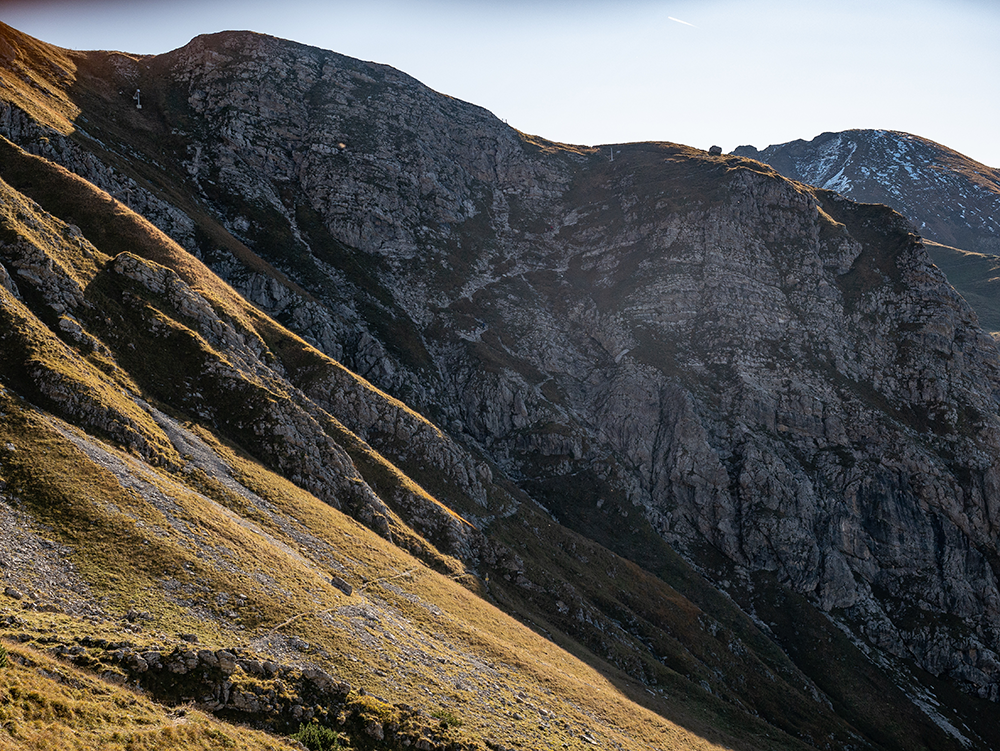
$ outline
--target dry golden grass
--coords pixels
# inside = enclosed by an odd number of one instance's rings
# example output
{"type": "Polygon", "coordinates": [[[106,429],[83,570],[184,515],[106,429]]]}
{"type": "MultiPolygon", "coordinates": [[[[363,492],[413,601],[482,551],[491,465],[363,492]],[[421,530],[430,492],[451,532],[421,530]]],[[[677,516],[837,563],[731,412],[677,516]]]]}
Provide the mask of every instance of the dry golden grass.
{"type": "MultiPolygon", "coordinates": [[[[181,507],[174,518],[191,526],[197,547],[175,534],[160,540],[146,535],[131,519],[142,519],[146,528],[171,529],[139,496],[128,497],[105,472],[91,468],[55,435],[27,444],[26,433],[8,428],[0,439],[17,441],[19,456],[37,456],[39,464],[27,467],[12,456],[5,460],[9,482],[26,498],[32,490],[58,502],[40,518],[57,529],[84,527],[88,535],[66,540],[76,547],[75,562],[98,592],[112,595],[122,608],[131,603],[154,614],[149,627],[172,633],[194,630],[208,645],[229,646],[233,637],[168,602],[156,580],[157,570],[181,577],[185,566],[194,572],[186,581],[198,584],[207,602],[213,593],[243,589],[255,611],[238,640],[266,647],[276,627],[296,616],[301,616],[278,633],[297,635],[332,656],[334,672],[378,694],[431,710],[444,706],[463,720],[462,734],[512,742],[533,738],[538,747],[588,747],[579,737],[580,729],[622,744],[622,748],[716,748],[713,744],[631,702],[609,679],[444,576],[431,571],[409,555],[278,476],[247,463],[241,468],[255,477],[255,489],[277,509],[265,531],[184,488],[169,488],[172,478],[163,478],[161,488],[181,507]],[[358,592],[348,599],[322,580],[327,565],[311,558],[325,551],[307,549],[281,531],[293,525],[308,533],[345,567],[358,592]],[[517,720],[499,698],[519,707],[518,693],[525,704],[549,708],[576,730],[572,736],[560,725],[543,732],[538,729],[538,715],[522,709],[525,718],[517,720]],[[384,625],[359,633],[337,609],[351,603],[375,612],[384,625]],[[246,576],[215,569],[198,557],[198,551],[228,551],[234,566],[246,576]],[[475,683],[475,666],[484,662],[498,671],[497,686],[481,695],[475,683]],[[387,627],[393,638],[381,640],[378,651],[365,647],[366,633],[382,638],[387,627]],[[415,649],[433,658],[428,666],[412,660],[415,649]],[[265,586],[248,574],[266,571],[271,584],[265,586]],[[405,666],[406,681],[394,681],[394,666],[405,666]],[[86,502],[98,494],[106,501],[104,510],[86,502]],[[33,487],[23,485],[25,473],[36,477],[33,487]],[[75,525],[68,523],[69,513],[79,514],[75,525]],[[456,688],[458,680],[469,681],[468,688],[456,688]],[[43,460],[53,468],[47,474],[41,465],[43,460]]],[[[59,632],[74,630],[68,619],[46,616],[40,630],[59,622],[59,632]]],[[[157,743],[170,744],[175,736],[152,733],[157,743]]],[[[31,424],[27,434],[45,436],[43,425],[31,424]]],[[[84,715],[76,713],[65,720],[74,727],[84,715]]],[[[6,403],[3,411],[16,414],[17,405],[6,403]]],[[[246,461],[227,455],[236,464],[246,461]]]]}
{"type": "Polygon", "coordinates": [[[581,156],[592,156],[599,153],[599,148],[588,146],[574,145],[551,141],[542,137],[518,131],[517,132],[523,143],[541,151],[542,153],[554,155],[561,154],[573,154],[581,156]]]}
{"type": "Polygon", "coordinates": [[[68,90],[76,80],[76,61],[77,53],[48,44],[16,32],[0,21],[0,81],[4,88],[4,97],[27,113],[40,124],[46,125],[63,134],[69,134],[75,129],[74,121],[81,111],[68,95],[68,90]]]}
{"type": "Polygon", "coordinates": [[[109,381],[101,371],[60,340],[19,301],[4,289],[0,289],[0,338],[4,343],[7,357],[0,365],[0,372],[13,382],[37,391],[53,409],[65,413],[69,404],[79,404],[81,409],[102,422],[110,416],[119,426],[128,425],[127,432],[145,445],[144,450],[148,456],[167,460],[176,454],[167,439],[145,411],[121,391],[121,382],[109,381]]]}
{"type": "Polygon", "coordinates": [[[44,252],[56,269],[78,285],[82,291],[109,259],[75,231],[69,229],[64,222],[39,209],[38,205],[0,179],[0,221],[9,235],[15,234],[24,242],[38,248],[44,248],[44,252]]]}
{"type": "MultiPolygon", "coordinates": [[[[463,721],[462,729],[484,738],[511,743],[533,737],[540,748],[568,743],[571,748],[587,748],[587,743],[557,727],[546,733],[538,730],[538,715],[522,710],[525,720],[500,719],[513,713],[498,700],[502,695],[512,705],[521,706],[516,697],[519,692],[529,704],[549,708],[575,728],[586,727],[628,748],[718,748],[715,744],[634,703],[607,676],[520,623],[450,577],[427,569],[419,561],[280,477],[240,457],[217,443],[215,449],[236,469],[241,481],[332,547],[335,556],[352,572],[349,578],[356,588],[365,587],[368,601],[406,620],[408,633],[393,632],[393,640],[383,642],[380,654],[353,652],[358,662],[347,662],[339,667],[351,675],[351,680],[377,693],[387,689],[375,676],[386,669],[386,659],[406,663],[408,651],[419,649],[445,661],[445,670],[424,668],[414,661],[408,667],[410,681],[392,687],[393,700],[426,707],[425,687],[436,687],[435,703],[451,695],[449,706],[463,721]],[[447,677],[467,674],[462,655],[472,655],[502,672],[502,687],[491,697],[473,690],[456,690],[447,677]]],[[[295,631],[316,644],[325,644],[337,628],[329,617],[311,616],[294,623],[295,631]]],[[[624,674],[610,671],[626,683],[624,674]]]]}
{"type": "Polygon", "coordinates": [[[155,485],[176,504],[169,521],[140,494],[126,492],[110,474],[91,465],[68,440],[8,400],[1,441],[18,447],[4,462],[7,479],[25,500],[39,499],[34,512],[55,530],[85,529],[88,533],[63,539],[76,548],[75,562],[94,588],[124,609],[132,604],[153,614],[149,629],[197,632],[206,644],[228,647],[233,637],[167,599],[158,579],[165,575],[197,587],[202,608],[208,607],[215,593],[241,590],[249,600],[238,641],[265,648],[277,626],[299,616],[277,635],[297,635],[332,656],[334,672],[378,694],[430,710],[444,706],[463,720],[462,733],[511,742],[533,737],[542,746],[587,747],[579,737],[582,728],[631,748],[714,748],[712,744],[630,701],[606,676],[515,621],[450,578],[426,569],[419,561],[282,478],[218,446],[219,454],[234,467],[234,474],[272,506],[257,510],[269,521],[255,522],[178,483],[175,476],[145,468],[155,485]],[[518,721],[500,698],[517,705],[517,693],[529,704],[550,709],[576,729],[573,736],[562,725],[540,732],[537,713],[518,721]],[[383,626],[359,632],[339,607],[358,604],[377,614],[383,626]],[[359,591],[347,599],[325,581],[332,557],[359,591]],[[496,688],[476,686],[475,667],[481,660],[498,671],[496,688]],[[224,552],[232,567],[224,570],[211,564],[211,554],[224,552]],[[288,533],[296,529],[317,542],[311,547],[288,533]],[[381,640],[378,651],[363,646],[372,634],[381,640]],[[428,665],[412,659],[417,650],[432,657],[428,665]],[[187,539],[172,529],[187,527],[187,539]],[[264,583],[252,572],[268,572],[264,583]],[[169,531],[167,536],[153,535],[149,530],[169,531]],[[468,688],[455,688],[460,679],[468,688]]]}
{"type": "Polygon", "coordinates": [[[292,748],[281,739],[262,733],[220,722],[197,711],[172,712],[122,687],[115,686],[30,648],[6,644],[9,654],[7,666],[0,669],[0,748],[4,751],[164,751],[171,749],[190,751],[226,750],[231,751],[275,751],[292,748]]]}

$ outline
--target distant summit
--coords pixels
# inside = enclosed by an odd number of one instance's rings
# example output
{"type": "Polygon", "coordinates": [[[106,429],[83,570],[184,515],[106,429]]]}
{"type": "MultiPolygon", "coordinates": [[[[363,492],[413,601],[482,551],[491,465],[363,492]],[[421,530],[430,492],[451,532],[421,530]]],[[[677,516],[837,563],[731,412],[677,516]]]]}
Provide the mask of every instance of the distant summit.
{"type": "Polygon", "coordinates": [[[789,178],[834,191],[858,201],[888,205],[910,219],[923,237],[942,244],[980,253],[1000,254],[1000,170],[989,167],[930,140],[902,132],[883,130],[848,130],[837,133],[823,133],[810,141],[798,140],[758,150],[752,146],[740,146],[732,153],[765,162],[789,178]]]}
{"type": "Polygon", "coordinates": [[[833,191],[860,202],[885,204],[905,215],[927,243],[928,253],[977,312],[984,329],[1000,331],[1000,195],[1000,172],[928,139],[902,132],[882,130],[850,130],[837,133],[824,133],[810,141],[798,140],[758,150],[752,146],[739,146],[733,154],[764,161],[786,177],[833,191]]]}

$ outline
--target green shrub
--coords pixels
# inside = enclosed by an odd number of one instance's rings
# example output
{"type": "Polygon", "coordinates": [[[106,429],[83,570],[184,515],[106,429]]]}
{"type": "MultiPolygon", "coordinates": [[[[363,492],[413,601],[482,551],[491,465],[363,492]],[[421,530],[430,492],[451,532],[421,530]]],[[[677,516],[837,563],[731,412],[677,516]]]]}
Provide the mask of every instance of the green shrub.
{"type": "Polygon", "coordinates": [[[439,720],[443,728],[454,727],[460,727],[464,722],[452,712],[442,708],[431,713],[432,716],[439,720]]]}
{"type": "Polygon", "coordinates": [[[345,748],[341,743],[341,737],[339,733],[316,723],[302,723],[297,731],[291,737],[303,744],[311,751],[337,751],[345,748]]]}

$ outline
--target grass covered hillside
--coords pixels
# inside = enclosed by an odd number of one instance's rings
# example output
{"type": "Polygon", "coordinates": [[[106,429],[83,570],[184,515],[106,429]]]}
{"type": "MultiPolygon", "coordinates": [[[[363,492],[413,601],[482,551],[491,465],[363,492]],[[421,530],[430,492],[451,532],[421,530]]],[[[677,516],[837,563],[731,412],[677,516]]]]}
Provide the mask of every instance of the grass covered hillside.
{"type": "Polygon", "coordinates": [[[1000,335],[1000,256],[972,252],[928,242],[928,252],[936,265],[940,267],[977,313],[982,326],[996,337],[1000,335]]]}

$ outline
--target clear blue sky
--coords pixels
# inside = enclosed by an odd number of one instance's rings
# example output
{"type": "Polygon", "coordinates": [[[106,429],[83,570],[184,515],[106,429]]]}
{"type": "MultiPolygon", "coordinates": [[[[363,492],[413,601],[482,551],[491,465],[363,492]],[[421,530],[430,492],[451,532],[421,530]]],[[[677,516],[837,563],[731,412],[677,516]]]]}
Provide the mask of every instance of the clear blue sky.
{"type": "Polygon", "coordinates": [[[564,142],[590,144],[665,139],[704,148],[716,143],[728,152],[740,144],[763,146],[849,128],[898,129],[930,138],[991,166],[1000,167],[1000,3],[996,0],[757,0],[425,0],[155,0],[0,0],[0,20],[46,41],[76,49],[114,49],[142,53],[163,52],[181,46],[195,35],[228,29],[249,29],[392,65],[441,92],[481,105],[521,130],[564,142]]]}

